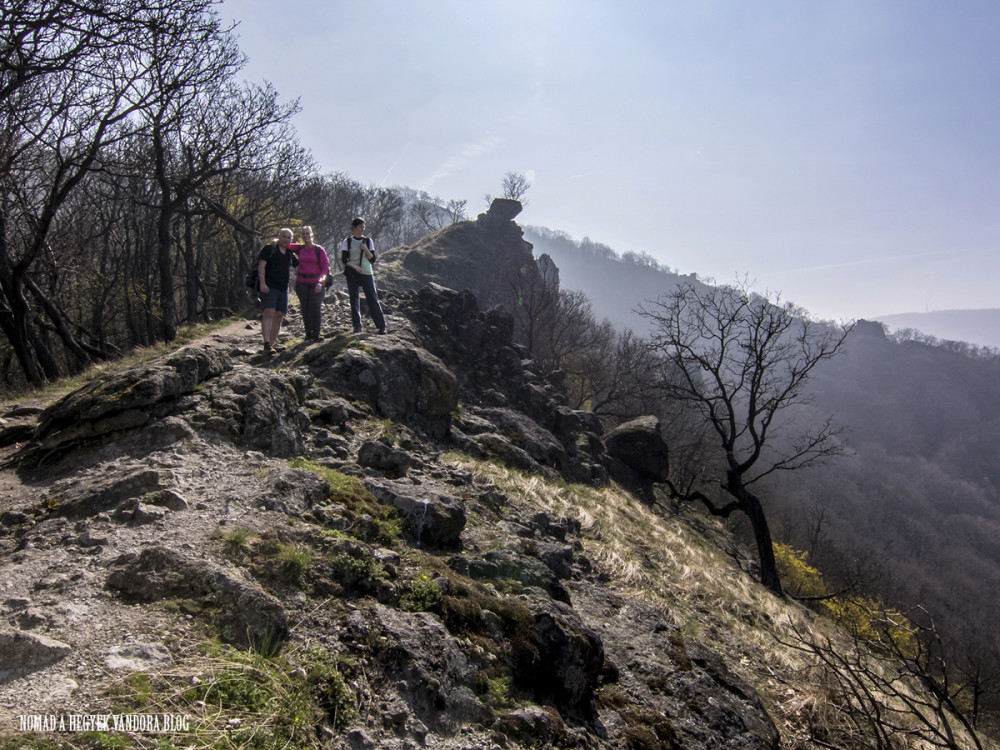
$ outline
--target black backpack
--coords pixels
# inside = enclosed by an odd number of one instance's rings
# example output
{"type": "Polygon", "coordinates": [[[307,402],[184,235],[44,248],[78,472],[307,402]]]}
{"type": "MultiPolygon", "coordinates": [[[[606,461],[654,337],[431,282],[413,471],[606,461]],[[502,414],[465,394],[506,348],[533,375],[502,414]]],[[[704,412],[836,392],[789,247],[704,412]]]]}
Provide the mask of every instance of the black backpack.
{"type": "MultiPolygon", "coordinates": [[[[325,288],[329,289],[332,284],[332,275],[328,269],[324,283],[325,288]]],[[[321,266],[320,245],[316,245],[315,247],[317,263],[318,266],[321,266]]],[[[328,264],[329,262],[329,255],[328,257],[328,264]]]]}
{"type": "MultiPolygon", "coordinates": [[[[260,257],[253,263],[248,271],[245,281],[246,287],[255,294],[260,294],[259,272],[258,271],[259,261],[262,259],[266,261],[270,256],[270,251],[265,257],[260,257]]],[[[273,251],[273,245],[267,245],[262,250],[262,256],[264,252],[268,250],[273,251]]]]}

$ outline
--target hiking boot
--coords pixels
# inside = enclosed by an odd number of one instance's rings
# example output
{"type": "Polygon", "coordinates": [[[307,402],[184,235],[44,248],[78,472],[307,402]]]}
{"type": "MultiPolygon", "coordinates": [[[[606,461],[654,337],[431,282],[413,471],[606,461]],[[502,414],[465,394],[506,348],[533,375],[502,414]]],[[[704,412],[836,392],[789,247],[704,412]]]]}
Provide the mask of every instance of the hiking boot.
{"type": "Polygon", "coordinates": [[[264,342],[263,347],[263,353],[268,355],[273,353],[274,349],[269,342],[264,342]]]}

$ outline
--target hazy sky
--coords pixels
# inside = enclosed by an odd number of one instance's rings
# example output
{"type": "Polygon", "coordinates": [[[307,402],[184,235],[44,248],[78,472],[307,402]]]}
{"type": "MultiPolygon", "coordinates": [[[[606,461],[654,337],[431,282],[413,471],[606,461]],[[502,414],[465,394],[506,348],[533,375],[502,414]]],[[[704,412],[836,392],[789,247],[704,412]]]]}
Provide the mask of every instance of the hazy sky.
{"type": "Polygon", "coordinates": [[[506,171],[522,172],[533,181],[519,223],[543,226],[605,243],[619,252],[644,251],[675,270],[727,282],[744,273],[823,318],[850,318],[909,311],[1000,307],[1000,3],[995,0],[685,0],[335,0],[224,0],[221,16],[238,21],[241,46],[250,58],[245,77],[272,82],[285,99],[299,98],[303,110],[294,120],[301,140],[327,172],[345,172],[364,183],[410,186],[447,199],[467,199],[471,216],[485,209],[484,194],[498,194],[506,171]]]}

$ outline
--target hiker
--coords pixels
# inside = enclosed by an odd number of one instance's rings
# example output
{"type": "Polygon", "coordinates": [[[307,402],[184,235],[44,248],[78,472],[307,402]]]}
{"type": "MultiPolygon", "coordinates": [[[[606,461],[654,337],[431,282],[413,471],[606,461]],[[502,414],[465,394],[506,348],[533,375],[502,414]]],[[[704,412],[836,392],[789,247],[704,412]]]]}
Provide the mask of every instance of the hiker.
{"type": "Polygon", "coordinates": [[[380,334],[386,334],[386,322],[377,296],[372,265],[376,258],[372,239],[364,235],[365,220],[359,216],[352,220],[352,236],[345,239],[340,245],[341,256],[348,289],[351,315],[354,333],[360,333],[362,329],[362,321],[360,313],[360,289],[364,289],[369,312],[380,334]]]}
{"type": "Polygon", "coordinates": [[[295,286],[295,292],[298,298],[307,340],[319,341],[323,339],[320,333],[321,325],[322,306],[329,276],[329,258],[324,248],[313,243],[313,231],[311,226],[305,225],[301,229],[302,244],[289,244],[289,249],[296,253],[299,263],[295,286]]]}
{"type": "Polygon", "coordinates": [[[282,321],[287,310],[290,273],[291,266],[298,266],[298,259],[289,248],[293,235],[291,229],[283,228],[278,232],[276,243],[267,245],[262,249],[258,259],[258,273],[262,306],[262,326],[263,350],[265,354],[270,354],[277,350],[276,343],[282,321]]]}

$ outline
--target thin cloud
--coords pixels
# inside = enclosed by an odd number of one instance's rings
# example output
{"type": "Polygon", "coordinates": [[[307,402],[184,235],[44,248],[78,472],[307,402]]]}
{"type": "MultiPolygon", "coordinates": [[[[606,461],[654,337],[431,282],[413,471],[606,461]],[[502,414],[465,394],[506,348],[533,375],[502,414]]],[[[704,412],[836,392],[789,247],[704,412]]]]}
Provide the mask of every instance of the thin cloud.
{"type": "Polygon", "coordinates": [[[458,154],[450,158],[436,171],[423,181],[422,189],[427,190],[436,182],[449,176],[465,167],[469,162],[490,152],[500,143],[500,138],[491,136],[478,143],[464,146],[458,154]]]}
{"type": "Polygon", "coordinates": [[[400,161],[397,159],[391,166],[378,185],[383,188],[385,184],[400,161]]]}
{"type": "Polygon", "coordinates": [[[797,273],[847,268],[919,258],[947,255],[954,255],[954,251],[935,251],[923,253],[883,256],[839,263],[825,264],[784,270],[783,273],[797,273]]]}
{"type": "Polygon", "coordinates": [[[590,172],[577,174],[568,176],[566,179],[573,180],[580,179],[586,177],[604,174],[607,170],[599,170],[590,172]]]}

